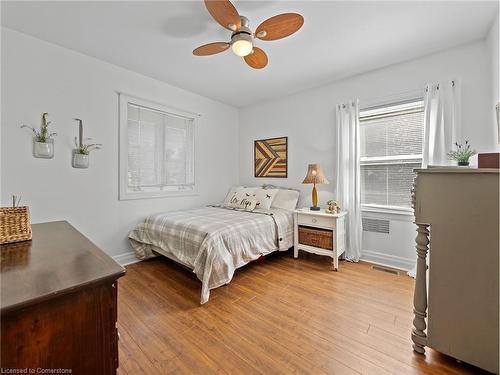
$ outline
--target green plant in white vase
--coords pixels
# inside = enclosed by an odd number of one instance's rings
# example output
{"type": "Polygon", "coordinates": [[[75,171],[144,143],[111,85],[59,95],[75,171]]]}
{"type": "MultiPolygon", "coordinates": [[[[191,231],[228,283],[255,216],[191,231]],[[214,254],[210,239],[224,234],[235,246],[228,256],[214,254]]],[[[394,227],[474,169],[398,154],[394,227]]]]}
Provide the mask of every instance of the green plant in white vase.
{"type": "Polygon", "coordinates": [[[456,161],[459,166],[468,166],[470,157],[476,154],[476,150],[472,149],[467,139],[464,144],[460,144],[457,142],[455,142],[456,150],[453,150],[448,153],[449,158],[456,161]]]}
{"type": "Polygon", "coordinates": [[[83,127],[82,120],[78,119],[74,119],[79,122],[79,136],[75,138],[75,145],[76,147],[73,152],[72,164],[74,168],[88,168],[89,164],[89,155],[91,151],[102,148],[102,144],[94,143],[84,143],[91,140],[91,138],[83,138],[83,127]]]}
{"type": "Polygon", "coordinates": [[[28,128],[32,130],[33,134],[33,156],[37,158],[53,158],[54,154],[54,141],[53,137],[58,134],[54,132],[50,133],[48,128],[51,122],[47,120],[48,113],[42,113],[42,123],[39,130],[27,125],[22,125],[21,128],[28,128]]]}

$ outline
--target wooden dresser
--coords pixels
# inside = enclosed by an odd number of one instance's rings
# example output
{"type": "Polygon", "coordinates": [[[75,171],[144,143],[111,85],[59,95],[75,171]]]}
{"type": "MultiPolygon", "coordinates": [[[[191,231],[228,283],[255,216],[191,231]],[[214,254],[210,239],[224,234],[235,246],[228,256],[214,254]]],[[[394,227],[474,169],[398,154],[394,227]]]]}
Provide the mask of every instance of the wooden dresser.
{"type": "Polygon", "coordinates": [[[417,269],[414,299],[414,327],[412,333],[413,347],[416,352],[423,353],[425,345],[443,353],[491,372],[498,373],[499,353],[499,169],[447,168],[418,169],[413,195],[417,235],[417,269]]]}
{"type": "Polygon", "coordinates": [[[26,369],[27,373],[40,373],[38,369],[61,369],[56,373],[89,374],[115,374],[118,366],[118,355],[116,322],[117,318],[117,279],[125,274],[125,269],[98,248],[67,222],[53,222],[32,225],[33,237],[31,241],[0,246],[1,256],[1,368],[6,369],[26,369]]]}

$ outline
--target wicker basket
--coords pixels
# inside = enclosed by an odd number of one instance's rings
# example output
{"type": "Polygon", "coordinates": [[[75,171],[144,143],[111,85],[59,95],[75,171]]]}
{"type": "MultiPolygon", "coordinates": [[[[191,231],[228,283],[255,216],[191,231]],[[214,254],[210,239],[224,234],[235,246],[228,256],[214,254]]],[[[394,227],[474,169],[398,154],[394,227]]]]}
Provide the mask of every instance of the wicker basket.
{"type": "Polygon", "coordinates": [[[24,241],[2,246],[0,253],[0,271],[6,271],[10,269],[17,268],[28,264],[30,259],[30,254],[32,243],[32,241],[24,241]]]}
{"type": "Polygon", "coordinates": [[[22,207],[0,207],[0,244],[10,243],[24,241],[32,239],[32,233],[29,215],[29,210],[27,206],[22,207]]]}
{"type": "Polygon", "coordinates": [[[331,250],[333,250],[333,234],[331,230],[307,227],[308,226],[299,226],[298,231],[298,239],[300,244],[331,250]]]}

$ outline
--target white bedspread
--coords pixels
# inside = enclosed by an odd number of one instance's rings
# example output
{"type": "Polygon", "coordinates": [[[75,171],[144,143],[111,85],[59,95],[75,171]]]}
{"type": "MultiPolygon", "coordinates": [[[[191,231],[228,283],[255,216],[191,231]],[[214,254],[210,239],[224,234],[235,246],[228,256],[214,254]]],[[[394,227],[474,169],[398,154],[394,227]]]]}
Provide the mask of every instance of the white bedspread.
{"type": "Polygon", "coordinates": [[[286,250],[293,246],[293,212],[281,209],[257,210],[250,212],[235,210],[217,206],[207,207],[159,214],[148,217],[129,234],[129,238],[136,255],[139,259],[145,259],[156,255],[153,250],[163,254],[191,268],[202,282],[201,303],[206,303],[209,298],[209,290],[230,283],[236,269],[261,256],[277,250],[286,250]]]}

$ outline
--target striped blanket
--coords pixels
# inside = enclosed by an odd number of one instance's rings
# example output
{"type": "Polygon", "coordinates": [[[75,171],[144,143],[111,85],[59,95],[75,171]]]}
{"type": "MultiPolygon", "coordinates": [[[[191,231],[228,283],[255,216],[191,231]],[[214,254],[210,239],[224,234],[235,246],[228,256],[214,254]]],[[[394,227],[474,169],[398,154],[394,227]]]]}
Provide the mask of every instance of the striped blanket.
{"type": "Polygon", "coordinates": [[[192,269],[202,283],[201,304],[208,302],[210,290],[229,283],[236,269],[264,255],[277,250],[286,250],[293,246],[293,212],[281,209],[259,210],[249,212],[225,208],[220,206],[207,207],[159,214],[148,217],[129,234],[129,239],[137,257],[143,259],[154,257],[158,252],[192,269]]]}

